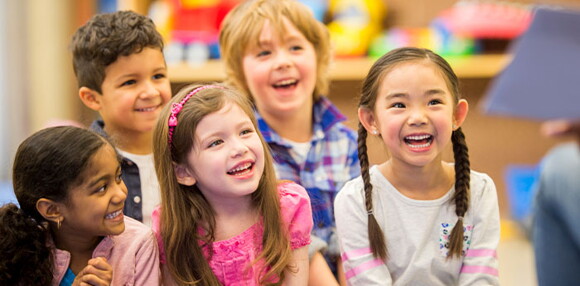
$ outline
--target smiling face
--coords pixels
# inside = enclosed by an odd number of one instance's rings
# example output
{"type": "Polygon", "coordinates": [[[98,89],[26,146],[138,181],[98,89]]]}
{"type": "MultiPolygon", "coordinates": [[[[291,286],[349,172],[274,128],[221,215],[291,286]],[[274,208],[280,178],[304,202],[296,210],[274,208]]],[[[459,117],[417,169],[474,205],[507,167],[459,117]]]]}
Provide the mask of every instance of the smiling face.
{"type": "Polygon", "coordinates": [[[104,144],[91,158],[86,168],[81,174],[82,181],[77,185],[71,188],[69,191],[68,201],[62,205],[62,215],[64,218],[62,222],[62,226],[59,231],[70,233],[79,236],[79,234],[89,237],[111,235],[117,235],[123,232],[125,227],[124,222],[123,208],[127,193],[127,189],[121,178],[121,168],[116,153],[110,144],[104,144]]]}
{"type": "Polygon", "coordinates": [[[128,133],[140,133],[152,131],[162,108],[169,100],[171,96],[170,84],[167,75],[166,66],[162,52],[155,48],[144,48],[141,52],[132,54],[128,56],[121,56],[114,62],[105,68],[106,75],[102,84],[102,94],[96,94],[95,99],[98,103],[97,109],[106,124],[106,131],[113,130],[128,133]]]}
{"type": "Polygon", "coordinates": [[[374,112],[359,110],[359,117],[367,129],[372,135],[373,130],[377,130],[390,153],[392,160],[415,166],[425,166],[431,163],[440,161],[442,151],[450,144],[452,131],[460,126],[466,114],[467,108],[467,102],[463,100],[456,103],[442,74],[434,64],[427,60],[416,60],[398,64],[385,74],[378,89],[377,99],[374,112]]]}
{"type": "Polygon", "coordinates": [[[184,176],[178,175],[178,181],[183,184],[188,185],[196,184],[205,197],[212,205],[231,199],[236,200],[241,197],[249,197],[258,187],[264,168],[264,148],[255,127],[247,114],[237,105],[227,101],[223,108],[206,116],[198,124],[195,133],[194,148],[187,157],[186,176],[189,181],[184,181],[184,176]]]}
{"type": "Polygon", "coordinates": [[[259,45],[254,47],[249,46],[242,60],[243,70],[247,85],[258,110],[266,118],[272,117],[276,118],[282,116],[291,114],[311,112],[313,101],[313,94],[316,83],[317,64],[315,48],[291,22],[283,18],[285,32],[277,31],[267,19],[259,36],[259,45]]]}

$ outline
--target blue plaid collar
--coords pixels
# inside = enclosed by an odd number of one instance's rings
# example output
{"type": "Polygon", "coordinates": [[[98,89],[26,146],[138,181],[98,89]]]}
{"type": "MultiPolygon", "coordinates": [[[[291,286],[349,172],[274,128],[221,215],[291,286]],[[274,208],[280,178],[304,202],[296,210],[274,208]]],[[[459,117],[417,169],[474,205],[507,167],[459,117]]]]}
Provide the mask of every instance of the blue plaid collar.
{"type": "MultiPolygon", "coordinates": [[[[347,119],[333,103],[325,97],[321,96],[319,100],[313,105],[313,129],[314,127],[313,141],[322,139],[327,131],[335,125],[347,119]]],[[[272,129],[258,112],[254,110],[255,115],[258,123],[258,127],[264,138],[267,143],[274,143],[288,147],[290,147],[282,137],[281,137],[272,129]]]]}

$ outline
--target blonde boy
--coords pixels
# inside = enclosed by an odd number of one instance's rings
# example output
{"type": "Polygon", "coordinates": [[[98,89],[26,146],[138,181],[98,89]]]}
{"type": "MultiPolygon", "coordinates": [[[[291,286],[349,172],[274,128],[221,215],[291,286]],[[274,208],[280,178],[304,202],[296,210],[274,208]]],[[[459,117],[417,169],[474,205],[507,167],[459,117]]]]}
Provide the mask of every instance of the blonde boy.
{"type": "Polygon", "coordinates": [[[163,41],[151,19],[131,11],[120,11],[112,13],[94,15],[84,26],[78,29],[73,36],[71,46],[73,54],[73,65],[79,88],[79,97],[86,106],[100,114],[101,118],[92,122],[91,129],[111,139],[122,156],[122,177],[129,190],[124,210],[125,214],[149,225],[152,210],[160,202],[159,187],[153,166],[152,149],[152,132],[161,110],[171,97],[170,84],[167,75],[167,69],[163,54],[163,41]]]}
{"type": "MultiPolygon", "coordinates": [[[[311,199],[314,221],[313,235],[324,240],[328,245],[325,255],[330,267],[336,272],[336,266],[340,261],[338,248],[335,238],[335,227],[333,201],[339,189],[349,180],[360,175],[357,151],[356,134],[342,123],[346,118],[324,95],[328,92],[328,68],[331,55],[329,34],[325,26],[316,20],[309,9],[297,1],[289,0],[253,0],[243,2],[228,14],[223,23],[220,35],[220,46],[227,73],[227,81],[244,92],[253,100],[260,130],[272,151],[278,178],[293,181],[305,187],[311,199]]],[[[311,274],[316,261],[314,256],[311,261],[311,274]]],[[[310,277],[321,277],[318,272],[310,277]]],[[[319,285],[330,285],[320,281],[319,285]]]]}

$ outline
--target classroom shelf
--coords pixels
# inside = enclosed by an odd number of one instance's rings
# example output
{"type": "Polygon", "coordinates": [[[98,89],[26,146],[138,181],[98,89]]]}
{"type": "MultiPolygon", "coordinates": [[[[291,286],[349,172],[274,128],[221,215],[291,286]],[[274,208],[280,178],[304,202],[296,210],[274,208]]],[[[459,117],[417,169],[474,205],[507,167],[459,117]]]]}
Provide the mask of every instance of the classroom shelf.
{"type": "MultiPolygon", "coordinates": [[[[490,54],[488,55],[477,55],[448,57],[446,58],[456,73],[460,78],[492,78],[504,68],[512,57],[499,54],[490,54]]],[[[183,63],[173,65],[169,65],[169,75],[171,82],[221,81],[225,78],[224,66],[220,60],[211,60],[201,65],[193,66],[183,63]]],[[[368,58],[342,58],[333,60],[330,69],[330,79],[338,81],[355,80],[362,80],[375,60],[368,58]]]]}

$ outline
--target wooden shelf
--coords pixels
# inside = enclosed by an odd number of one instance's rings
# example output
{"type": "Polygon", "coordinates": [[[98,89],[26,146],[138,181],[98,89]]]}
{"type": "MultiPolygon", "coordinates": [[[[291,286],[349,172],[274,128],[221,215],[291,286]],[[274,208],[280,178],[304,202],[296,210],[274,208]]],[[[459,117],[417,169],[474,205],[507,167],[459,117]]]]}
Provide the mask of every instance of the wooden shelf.
{"type": "MultiPolygon", "coordinates": [[[[504,68],[512,57],[505,55],[473,55],[471,56],[461,56],[447,57],[446,59],[460,78],[492,78],[504,68]]],[[[171,82],[221,81],[225,78],[224,66],[220,60],[211,60],[199,66],[193,66],[183,63],[173,65],[169,65],[169,75],[171,82]]],[[[369,58],[342,58],[340,59],[335,59],[330,68],[330,79],[339,81],[354,80],[359,80],[363,79],[374,62],[374,60],[369,58]]]]}

